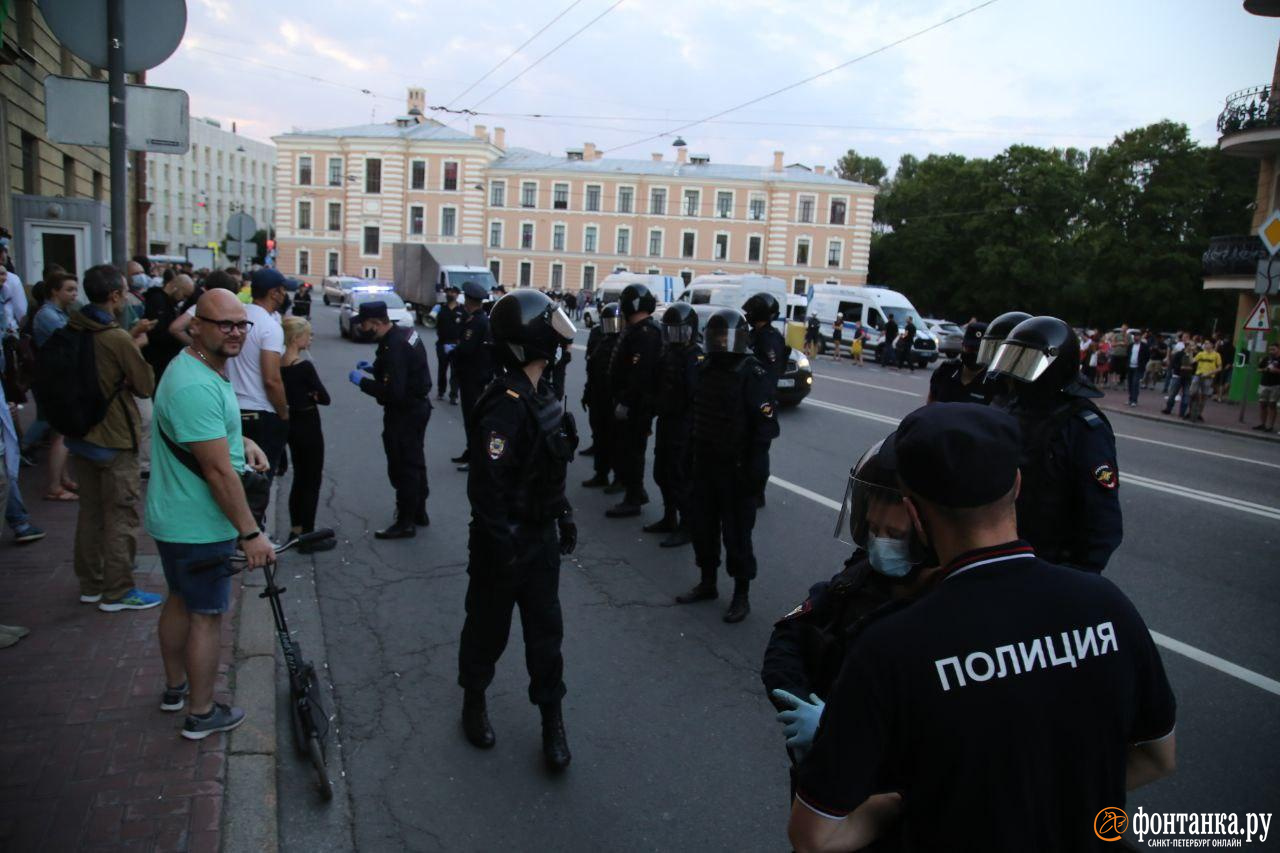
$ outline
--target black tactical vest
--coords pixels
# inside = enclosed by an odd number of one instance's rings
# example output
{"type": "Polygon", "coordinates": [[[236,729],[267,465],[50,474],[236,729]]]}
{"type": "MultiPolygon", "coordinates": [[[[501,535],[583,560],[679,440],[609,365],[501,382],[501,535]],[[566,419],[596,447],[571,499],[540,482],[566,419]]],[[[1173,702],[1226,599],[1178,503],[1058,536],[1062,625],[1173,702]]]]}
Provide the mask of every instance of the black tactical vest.
{"type": "Polygon", "coordinates": [[[1041,411],[1018,409],[1016,413],[1023,432],[1023,444],[1020,459],[1022,482],[1016,505],[1020,537],[1031,543],[1040,558],[1053,563],[1064,562],[1072,552],[1072,543],[1080,533],[1077,519],[1081,508],[1070,504],[1066,448],[1060,437],[1071,418],[1090,412],[1103,417],[1091,399],[1076,397],[1063,402],[1046,415],[1041,411]]]}
{"type": "Polygon", "coordinates": [[[705,359],[700,368],[697,391],[694,399],[692,436],[695,443],[704,445],[719,455],[732,457],[741,455],[745,448],[747,425],[744,413],[744,387],[748,373],[756,363],[753,358],[743,357],[734,362],[727,362],[713,356],[705,359]]]}
{"type": "Polygon", "coordinates": [[[657,416],[668,417],[679,417],[687,413],[689,406],[687,379],[687,364],[693,356],[688,345],[672,346],[664,348],[659,367],[658,386],[655,408],[657,416]]]}

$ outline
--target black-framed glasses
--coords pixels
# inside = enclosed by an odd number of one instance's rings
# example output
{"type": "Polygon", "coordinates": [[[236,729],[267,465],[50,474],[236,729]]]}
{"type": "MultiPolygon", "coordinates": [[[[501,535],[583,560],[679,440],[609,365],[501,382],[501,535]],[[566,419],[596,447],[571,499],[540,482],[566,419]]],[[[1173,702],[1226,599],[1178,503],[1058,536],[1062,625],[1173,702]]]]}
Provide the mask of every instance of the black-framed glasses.
{"type": "Polygon", "coordinates": [[[194,316],[200,320],[214,326],[224,335],[231,335],[234,331],[245,335],[251,329],[254,324],[252,321],[244,320],[238,321],[218,320],[197,314],[194,316]]]}

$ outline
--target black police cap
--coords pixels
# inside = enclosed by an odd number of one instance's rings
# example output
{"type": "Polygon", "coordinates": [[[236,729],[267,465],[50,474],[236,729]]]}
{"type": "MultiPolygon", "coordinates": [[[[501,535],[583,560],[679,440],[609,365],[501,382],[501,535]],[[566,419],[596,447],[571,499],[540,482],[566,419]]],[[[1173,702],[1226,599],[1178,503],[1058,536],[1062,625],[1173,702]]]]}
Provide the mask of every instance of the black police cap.
{"type": "Polygon", "coordinates": [[[483,301],[489,298],[489,292],[480,284],[474,281],[467,281],[463,283],[463,293],[465,298],[479,301],[483,301]]]}
{"type": "Polygon", "coordinates": [[[1017,477],[1021,436],[1019,425],[1011,415],[989,406],[970,403],[935,403],[916,410],[903,419],[894,436],[894,450],[899,478],[909,491],[939,505],[952,508],[969,508],[990,504],[1009,492],[1017,477]]]}
{"type": "Polygon", "coordinates": [[[966,350],[977,351],[988,327],[986,322],[975,321],[965,326],[962,347],[966,350]]]}
{"type": "Polygon", "coordinates": [[[379,320],[389,322],[389,317],[385,301],[368,301],[360,304],[355,320],[356,324],[367,320],[379,320]]]}

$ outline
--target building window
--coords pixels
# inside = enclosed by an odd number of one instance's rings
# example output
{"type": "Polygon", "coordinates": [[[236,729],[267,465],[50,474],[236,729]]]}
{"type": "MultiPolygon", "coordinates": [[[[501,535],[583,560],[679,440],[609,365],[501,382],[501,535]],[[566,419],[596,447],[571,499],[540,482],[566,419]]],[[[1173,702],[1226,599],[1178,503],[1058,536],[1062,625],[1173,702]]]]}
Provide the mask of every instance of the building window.
{"type": "Polygon", "coordinates": [[[298,252],[298,275],[309,275],[310,271],[310,255],[308,250],[301,248],[298,252]]]}
{"type": "Polygon", "coordinates": [[[654,275],[661,275],[661,269],[657,267],[651,267],[647,269],[647,274],[654,275]]]}
{"type": "Polygon", "coordinates": [[[490,204],[494,207],[501,207],[505,206],[505,181],[495,181],[491,183],[490,192],[490,204]]]}
{"type": "Polygon", "coordinates": [[[633,212],[634,202],[634,188],[630,187],[620,187],[618,193],[618,213],[629,214],[633,212]]]}
{"type": "Polygon", "coordinates": [[[620,227],[617,231],[616,249],[616,253],[620,255],[628,255],[630,252],[630,239],[631,233],[629,228],[624,228],[620,227]]]}
{"type": "Polygon", "coordinates": [[[501,283],[501,260],[494,259],[489,261],[489,269],[495,281],[501,283]]]}
{"type": "Polygon", "coordinates": [[[717,216],[721,218],[732,218],[733,210],[733,196],[732,192],[722,191],[718,191],[716,196],[717,212],[717,216]]]}
{"type": "Polygon", "coordinates": [[[747,262],[758,262],[761,260],[762,238],[759,236],[749,236],[748,243],[747,262]]]}
{"type": "Polygon", "coordinates": [[[327,276],[336,276],[340,274],[340,254],[336,251],[330,250],[327,254],[327,276]]]}
{"type": "MultiPolygon", "coordinates": [[[[75,163],[73,158],[69,155],[64,154],[62,159],[63,165],[63,196],[70,197],[74,196],[75,190],[75,163]]],[[[169,167],[166,165],[166,172],[169,167]]]]}
{"type": "Polygon", "coordinates": [[[753,196],[750,200],[749,218],[753,220],[762,221],[765,217],[765,209],[766,199],[762,196],[753,196]]]}
{"type": "Polygon", "coordinates": [[[309,201],[298,201],[298,229],[304,231],[310,231],[312,226],[311,215],[312,203],[309,201]]]}
{"type": "Polygon", "coordinates": [[[684,214],[687,216],[698,216],[700,204],[700,190],[684,190],[684,214]]]}
{"type": "Polygon", "coordinates": [[[601,186],[597,185],[589,185],[586,187],[585,204],[585,210],[590,211],[600,211],[601,186]]]}
{"type": "Polygon", "coordinates": [[[558,223],[553,226],[553,232],[552,251],[564,251],[566,239],[566,227],[563,223],[558,223]]]}
{"type": "Polygon", "coordinates": [[[521,206],[525,208],[536,208],[537,185],[536,182],[523,182],[522,187],[521,206]]]}
{"type": "MultiPolygon", "coordinates": [[[[342,184],[342,158],[328,158],[328,186],[333,187],[340,187],[342,184]]],[[[256,162],[252,164],[252,176],[256,181],[257,175],[257,166],[256,162]]]]}
{"type": "Polygon", "coordinates": [[[415,190],[424,190],[426,179],[426,160],[413,160],[411,163],[411,174],[410,189],[415,190]]]}
{"type": "Polygon", "coordinates": [[[443,237],[452,237],[456,236],[457,224],[457,210],[453,206],[443,207],[441,213],[441,224],[440,235],[443,237]]]}
{"type": "Polygon", "coordinates": [[[341,203],[335,202],[329,202],[327,206],[327,231],[342,231],[341,208],[341,203]]]}
{"type": "Polygon", "coordinates": [[[367,256],[376,256],[380,254],[380,228],[376,226],[365,226],[363,229],[363,254],[367,256]]]}
{"type": "Polygon", "coordinates": [[[651,215],[665,215],[667,193],[666,189],[658,188],[652,188],[650,196],[650,209],[649,211],[651,215]]]}
{"type": "Polygon", "coordinates": [[[568,209],[569,193],[569,185],[566,183],[556,183],[553,187],[553,209],[564,210],[568,209]]]}
{"type": "Polygon", "coordinates": [[[533,249],[534,239],[534,227],[533,223],[521,223],[521,249],[533,249]]]}
{"type": "Polygon", "coordinates": [[[584,265],[582,272],[582,289],[589,290],[594,289],[595,275],[595,267],[591,265],[584,265]]]}
{"type": "MultiPolygon", "coordinates": [[[[26,132],[21,132],[21,139],[22,175],[23,193],[30,195],[39,194],[39,162],[38,141],[36,137],[26,132]]],[[[101,196],[97,191],[100,186],[101,174],[95,171],[95,198],[100,200],[101,196]]],[[[20,9],[23,4],[19,4],[20,9]]]]}
{"type": "Polygon", "coordinates": [[[424,206],[420,205],[412,205],[409,209],[409,231],[410,235],[420,236],[424,234],[424,206]]]}
{"type": "Polygon", "coordinates": [[[300,156],[298,160],[298,181],[299,185],[308,186],[312,184],[312,157],[308,156],[300,156]]]}
{"type": "Polygon", "coordinates": [[[446,161],[443,166],[443,189],[446,191],[457,191],[459,178],[459,163],[455,161],[446,161]]]}
{"type": "Polygon", "coordinates": [[[663,235],[663,231],[654,229],[649,232],[649,247],[648,254],[652,257],[661,257],[662,253],[663,235]]]}
{"type": "Polygon", "coordinates": [[[503,228],[503,223],[499,221],[495,221],[490,223],[489,242],[490,248],[501,248],[502,244],[503,228]]]}
{"type": "Polygon", "coordinates": [[[696,249],[696,232],[686,231],[682,233],[681,258],[694,258],[696,249]]]}
{"type": "Polygon", "coordinates": [[[837,200],[833,199],[830,203],[829,223],[833,225],[845,225],[847,204],[844,200],[837,200]]]}
{"type": "Polygon", "coordinates": [[[714,260],[724,260],[728,257],[729,249],[729,234],[720,233],[715,235],[714,260]]]}
{"type": "Polygon", "coordinates": [[[810,241],[806,238],[802,238],[797,241],[796,248],[795,265],[809,265],[810,241]]]}
{"type": "Polygon", "coordinates": [[[523,287],[530,287],[532,283],[531,281],[532,271],[532,264],[528,261],[521,261],[519,268],[519,285],[523,287]]]}
{"type": "Polygon", "coordinates": [[[803,278],[797,278],[793,280],[793,289],[792,293],[796,295],[807,295],[807,280],[803,278]]]}
{"type": "Polygon", "coordinates": [[[587,226],[584,228],[583,251],[586,253],[595,253],[597,250],[597,226],[587,226]]]}
{"type": "Polygon", "coordinates": [[[563,265],[558,263],[552,263],[550,270],[550,286],[553,291],[560,291],[563,287],[563,265]]]}
{"type": "Polygon", "coordinates": [[[808,196],[800,197],[798,212],[798,221],[802,223],[812,223],[814,220],[814,211],[815,203],[813,198],[808,196]]]}
{"type": "Polygon", "coordinates": [[[828,252],[827,265],[830,267],[839,267],[842,253],[842,241],[834,240],[828,242],[828,252]]]}
{"type": "Polygon", "coordinates": [[[365,162],[365,192],[371,194],[379,194],[381,191],[381,169],[382,163],[381,159],[368,158],[365,162]]]}
{"type": "Polygon", "coordinates": [[[374,266],[366,266],[362,268],[362,278],[367,279],[376,279],[378,276],[378,268],[374,266]]]}

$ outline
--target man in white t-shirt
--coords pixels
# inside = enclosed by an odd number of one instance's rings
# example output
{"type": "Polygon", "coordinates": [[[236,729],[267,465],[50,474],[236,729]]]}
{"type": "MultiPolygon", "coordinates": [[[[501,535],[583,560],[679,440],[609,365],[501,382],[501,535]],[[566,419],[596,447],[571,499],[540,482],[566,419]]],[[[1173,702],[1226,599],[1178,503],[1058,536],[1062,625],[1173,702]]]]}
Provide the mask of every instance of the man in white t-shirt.
{"type": "Polygon", "coordinates": [[[285,350],[282,326],[276,314],[286,306],[288,299],[283,275],[274,269],[261,269],[252,278],[252,303],[246,306],[246,317],[253,325],[249,328],[239,357],[228,360],[226,368],[241,410],[242,434],[257,443],[266,455],[273,474],[280,465],[288,436],[288,409],[280,368],[280,359],[285,350]]]}

